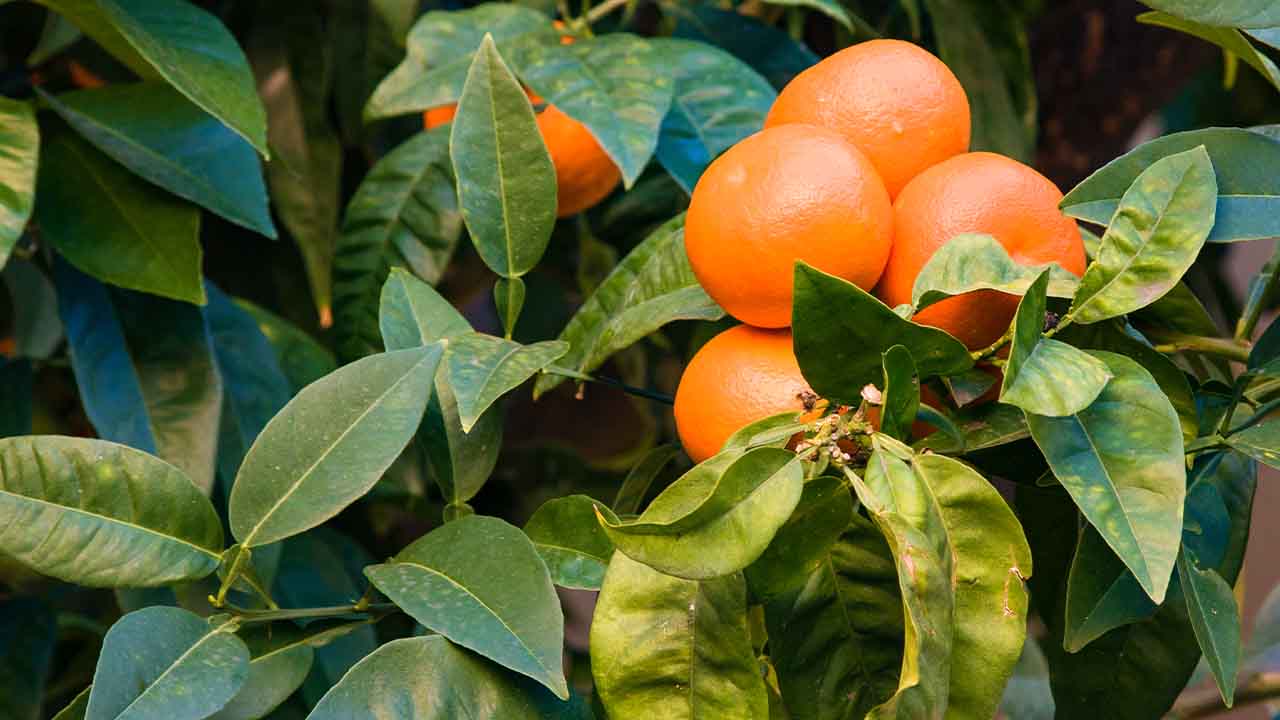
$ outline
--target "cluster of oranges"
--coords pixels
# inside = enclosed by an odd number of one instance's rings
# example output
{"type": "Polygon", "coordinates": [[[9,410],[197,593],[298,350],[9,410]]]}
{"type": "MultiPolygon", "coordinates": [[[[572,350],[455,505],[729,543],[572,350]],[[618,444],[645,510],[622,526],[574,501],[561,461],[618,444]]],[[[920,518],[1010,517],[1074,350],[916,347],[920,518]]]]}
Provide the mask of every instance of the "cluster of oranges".
{"type": "MultiPolygon", "coordinates": [[[[873,293],[891,307],[911,302],[914,279],[936,250],[959,234],[982,233],[994,236],[1017,262],[1030,265],[1054,262],[1080,276],[1087,260],[1076,224],[1057,209],[1063,194],[1053,183],[1028,166],[998,154],[970,151],[970,109],[963,87],[942,61],[914,44],[893,40],[874,40],[846,48],[800,74],[783,89],[769,113],[763,130],[737,143],[709,166],[694,189],[685,229],[686,250],[697,279],[713,299],[743,324],[717,335],[696,353],[682,376],[674,404],[678,432],[688,454],[697,462],[717,453],[729,435],[748,423],[778,413],[800,410],[809,392],[793,353],[790,330],[794,265],[798,259],[873,293]]],[[[973,350],[988,346],[1005,333],[1019,298],[994,291],[979,291],[946,299],[916,314],[913,321],[947,330],[973,350]]]]}

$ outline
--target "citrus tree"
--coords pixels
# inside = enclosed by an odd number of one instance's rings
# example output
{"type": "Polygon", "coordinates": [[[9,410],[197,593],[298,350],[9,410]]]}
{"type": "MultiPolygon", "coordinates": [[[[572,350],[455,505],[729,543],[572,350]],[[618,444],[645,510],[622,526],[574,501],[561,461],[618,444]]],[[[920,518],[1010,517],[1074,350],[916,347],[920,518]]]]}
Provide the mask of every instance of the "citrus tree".
{"type": "MultiPolygon", "coordinates": [[[[115,720],[661,718],[1191,718],[1280,696],[1271,666],[1274,602],[1244,646],[1238,597],[1258,465],[1280,466],[1280,327],[1262,321],[1277,299],[1280,252],[1257,271],[1239,308],[1184,281],[1228,243],[1280,238],[1280,134],[1274,126],[1193,128],[1141,142],[1065,192],[1034,169],[1038,113],[1026,31],[1043,3],[986,0],[420,3],[415,0],[190,3],[185,0],[0,0],[0,510],[0,718],[115,720]]],[[[1280,85],[1280,6],[1268,0],[1150,0],[1135,21],[1220,47],[1228,82],[1280,85]]]]}

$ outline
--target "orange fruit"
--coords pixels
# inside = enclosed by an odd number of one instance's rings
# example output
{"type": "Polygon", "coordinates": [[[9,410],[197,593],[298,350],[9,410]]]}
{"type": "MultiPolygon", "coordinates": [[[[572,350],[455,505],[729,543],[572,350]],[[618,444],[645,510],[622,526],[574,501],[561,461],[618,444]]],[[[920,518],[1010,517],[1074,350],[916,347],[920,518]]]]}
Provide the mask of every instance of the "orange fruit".
{"type": "Polygon", "coordinates": [[[701,285],[725,310],[743,322],[760,327],[787,327],[791,321],[794,264],[799,259],[870,291],[878,281],[889,255],[893,234],[890,198],[869,159],[834,131],[814,126],[791,124],[763,130],[742,140],[712,162],[696,184],[686,218],[685,243],[691,266],[701,285]]]}
{"type": "Polygon", "coordinates": [[[910,179],[932,165],[968,150],[970,139],[970,109],[963,87],[943,62],[919,46],[899,40],[873,40],[851,46],[827,58],[796,76],[780,93],[766,119],[765,128],[791,123],[807,123],[835,129],[866,154],[879,172],[891,197],[895,197],[910,179]]]}
{"type": "Polygon", "coordinates": [[[674,411],[678,434],[687,453],[697,463],[719,452],[725,442],[734,432],[755,421],[787,411],[804,412],[804,395],[811,390],[802,376],[792,348],[792,336],[789,330],[773,330],[740,325],[718,334],[698,350],[685,369],[676,391],[674,411]]]}
{"type": "MultiPolygon", "coordinates": [[[[1050,180],[1018,161],[994,153],[977,152],[957,156],[925,171],[905,187],[894,204],[895,239],[890,257],[876,293],[890,307],[910,302],[915,278],[936,250],[960,233],[984,233],[995,237],[1015,261],[1028,266],[1054,262],[1078,276],[1083,274],[1086,261],[1083,243],[1075,223],[1057,208],[1063,194],[1050,180]]],[[[946,330],[973,350],[988,346],[1004,333],[1016,310],[1019,297],[984,289],[944,300],[916,314],[914,321],[946,330]]]]}

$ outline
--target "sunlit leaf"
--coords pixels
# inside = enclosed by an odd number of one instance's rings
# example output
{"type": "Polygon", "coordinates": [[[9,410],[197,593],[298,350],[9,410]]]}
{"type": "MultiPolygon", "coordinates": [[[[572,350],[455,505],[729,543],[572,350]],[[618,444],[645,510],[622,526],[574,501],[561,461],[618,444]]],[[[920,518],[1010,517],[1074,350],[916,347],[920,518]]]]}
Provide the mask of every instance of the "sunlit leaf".
{"type": "Polygon", "coordinates": [[[33,105],[29,102],[0,97],[0,146],[5,149],[0,159],[0,267],[4,266],[10,253],[18,241],[32,213],[36,189],[37,157],[40,138],[33,105]]]}
{"type": "Polygon", "coordinates": [[[912,301],[917,311],[948,297],[982,289],[996,290],[1015,295],[1023,295],[1043,270],[1049,270],[1050,276],[1047,293],[1050,297],[1071,298],[1080,280],[1057,264],[1029,266],[1019,264],[1010,257],[1007,250],[992,235],[964,234],[953,238],[935,252],[917,275],[913,288],[912,301]]]}

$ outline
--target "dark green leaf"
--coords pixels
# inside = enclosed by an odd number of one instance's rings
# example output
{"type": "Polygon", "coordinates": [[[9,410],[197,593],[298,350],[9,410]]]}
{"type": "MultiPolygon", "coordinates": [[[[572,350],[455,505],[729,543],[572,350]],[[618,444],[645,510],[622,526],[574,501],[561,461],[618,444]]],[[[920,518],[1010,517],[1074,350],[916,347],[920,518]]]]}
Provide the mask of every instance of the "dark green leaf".
{"type": "Polygon", "coordinates": [[[416,0],[340,0],[333,7],[332,23],[342,31],[333,33],[334,53],[334,100],[341,131],[348,145],[356,144],[364,135],[363,108],[380,81],[404,58],[407,35],[419,12],[420,3],[416,0]]]}
{"type": "Polygon", "coordinates": [[[0,274],[0,279],[7,288],[13,309],[13,324],[11,330],[14,343],[14,354],[18,357],[25,357],[44,360],[53,355],[64,339],[64,330],[58,314],[58,305],[54,287],[50,280],[35,262],[15,261],[6,264],[0,274]]]}
{"type": "Polygon", "coordinates": [[[655,151],[664,117],[669,109],[675,82],[671,75],[667,58],[643,38],[623,33],[613,33],[566,44],[553,43],[523,47],[513,60],[523,81],[548,102],[587,127],[622,173],[625,186],[631,188],[655,151]]]}
{"type": "Polygon", "coordinates": [[[764,553],[746,569],[746,577],[753,596],[761,598],[770,598],[800,588],[808,578],[831,562],[836,551],[833,547],[849,527],[853,513],[852,497],[848,487],[839,477],[822,476],[805,484],[800,501],[791,515],[778,531],[764,553]]]}
{"type": "Polygon", "coordinates": [[[1055,707],[1050,685],[1049,667],[1044,655],[1035,639],[1028,637],[1022,653],[1002,697],[999,710],[1004,716],[1016,720],[1053,720],[1055,707]]]}
{"type": "Polygon", "coordinates": [[[181,471],[146,453],[104,441],[52,436],[31,436],[0,440],[0,505],[12,522],[0,537],[0,550],[40,572],[69,582],[96,587],[145,587],[201,578],[213,572],[220,559],[223,538],[220,522],[211,504],[181,471]],[[140,497],[148,498],[146,503],[133,502],[140,497]]]}
{"type": "Polygon", "coordinates": [[[270,216],[260,162],[251,145],[162,82],[147,82],[115,85],[57,95],[41,94],[53,110],[95,147],[145,179],[170,192],[198,204],[238,224],[275,239],[276,232],[270,216]]]}
{"type": "MultiPolygon", "coordinates": [[[[559,338],[571,345],[560,364],[582,373],[590,373],[604,363],[609,357],[670,322],[677,320],[719,320],[724,313],[698,284],[685,253],[683,231],[684,215],[680,215],[655,230],[625,257],[586,300],[563,330],[559,338]]],[[[548,391],[564,380],[561,376],[545,375],[537,379],[535,397],[548,391]]]]}
{"type": "Polygon", "coordinates": [[[28,435],[32,432],[32,393],[34,374],[30,361],[23,359],[13,360],[0,357],[0,409],[0,438],[28,435]]]}
{"type": "Polygon", "coordinates": [[[525,92],[500,55],[491,36],[486,36],[472,63],[452,127],[449,146],[457,185],[459,206],[470,236],[484,262],[502,277],[519,277],[534,267],[546,249],[555,222],[556,210],[556,173],[525,92]]]}
{"type": "Polygon", "coordinates": [[[92,688],[87,686],[83,691],[78,694],[69,704],[55,715],[53,720],[84,720],[89,698],[92,688]]]}
{"type": "Polygon", "coordinates": [[[856,400],[865,385],[881,379],[881,354],[894,345],[902,345],[911,353],[921,378],[960,372],[972,366],[972,359],[962,343],[941,330],[915,324],[903,319],[877,299],[851,283],[801,263],[796,265],[793,322],[795,350],[803,375],[817,394],[833,400],[856,400]]]}
{"type": "Polygon", "coordinates": [[[459,99],[469,67],[484,36],[490,33],[501,49],[508,50],[525,43],[555,43],[558,36],[548,17],[534,10],[513,4],[486,3],[470,9],[456,12],[436,11],[426,13],[414,24],[407,38],[407,57],[377,87],[364,110],[366,119],[387,117],[446,105],[459,99]]]}
{"type": "Polygon", "coordinates": [[[837,0],[766,0],[769,4],[786,6],[811,8],[826,15],[835,20],[848,29],[852,30],[854,25],[850,15],[837,0]]]}
{"type": "Polygon", "coordinates": [[[1111,630],[1153,616],[1157,608],[1134,576],[1093,526],[1086,525],[1081,530],[1067,581],[1064,610],[1063,647],[1068,652],[1076,652],[1111,630]]]}
{"type": "Polygon", "coordinates": [[[883,397],[884,401],[880,418],[880,431],[889,436],[899,440],[909,440],[920,402],[919,378],[915,371],[915,365],[909,351],[901,345],[895,345],[883,353],[884,387],[883,397]]]}
{"type": "Polygon", "coordinates": [[[562,587],[590,590],[599,590],[615,547],[597,520],[595,507],[602,504],[585,495],[573,495],[548,501],[537,510],[525,525],[524,530],[546,564],[553,582],[562,587]]]}
{"type": "Polygon", "coordinates": [[[590,638],[592,671],[598,696],[611,717],[625,718],[658,717],[674,720],[694,720],[698,718],[767,718],[767,696],[748,634],[746,587],[740,573],[701,582],[667,576],[618,552],[612,558],[593,616],[590,638]]]}
{"type": "Polygon", "coordinates": [[[265,111],[257,96],[248,62],[229,30],[212,14],[181,0],[39,0],[45,5],[67,17],[114,56],[143,78],[163,78],[189,99],[243,136],[264,155],[268,155],[265,111]]]}
{"type": "Polygon", "coordinates": [[[673,445],[662,445],[651,450],[633,467],[620,487],[612,505],[613,511],[620,516],[638,515],[641,506],[655,478],[680,452],[679,448],[673,445]]]}
{"type": "Polygon", "coordinates": [[[1218,194],[1216,219],[1207,242],[1227,242],[1280,237],[1280,217],[1275,209],[1280,206],[1280,178],[1266,169],[1280,160],[1280,142],[1256,132],[1234,128],[1213,128],[1172,134],[1146,143],[1107,164],[1088,177],[1064,197],[1061,207],[1068,215],[1104,226],[1110,223],[1124,194],[1139,175],[1160,158],[1204,146],[1213,162],[1218,194]]]}
{"type": "Polygon", "coordinates": [[[1029,266],[1019,264],[1013,260],[1003,246],[993,236],[980,234],[964,234],[953,238],[935,252],[918,274],[913,287],[912,302],[917,311],[948,297],[982,289],[989,289],[1022,296],[1042,271],[1049,270],[1050,278],[1047,292],[1050,297],[1071,298],[1074,294],[1080,280],[1057,264],[1029,266]]]}
{"type": "Polygon", "coordinates": [[[481,416],[493,403],[568,352],[568,344],[562,341],[545,341],[527,346],[480,333],[469,333],[449,340],[445,356],[450,384],[456,399],[461,426],[464,432],[469,432],[481,416]]]}
{"type": "Polygon", "coordinates": [[[201,249],[198,238],[200,216],[196,207],[164,193],[129,172],[66,129],[55,126],[53,132],[46,133],[41,149],[37,217],[43,234],[66,259],[85,273],[119,286],[198,304],[206,302],[201,277],[201,249]]]}
{"type": "Polygon", "coordinates": [[[519,278],[500,278],[495,283],[493,293],[496,309],[503,326],[504,336],[509,340],[512,336],[525,301],[526,287],[523,280],[519,278]]]}
{"type": "Polygon", "coordinates": [[[1201,567],[1185,548],[1178,558],[1177,569],[1187,607],[1187,611],[1196,639],[1213,674],[1221,695],[1227,707],[1232,707],[1236,685],[1236,677],[1241,651],[1241,628],[1239,610],[1231,585],[1212,567],[1201,567]]]}
{"type": "Polygon", "coordinates": [[[1266,28],[1271,26],[1280,25],[1280,9],[1268,0],[1142,0],[1150,7],[1196,21],[1211,25],[1250,28],[1266,28]]]}
{"type": "Polygon", "coordinates": [[[1272,419],[1231,434],[1226,439],[1227,443],[1235,450],[1255,460],[1271,467],[1280,467],[1280,419],[1272,419]]]}
{"type": "Polygon", "coordinates": [[[754,68],[776,88],[782,88],[799,73],[818,62],[818,58],[803,42],[795,40],[785,32],[750,16],[708,4],[682,4],[670,3],[663,10],[678,20],[673,36],[698,40],[720,47],[754,68]]]}
{"type": "Polygon", "coordinates": [[[1148,371],[1126,357],[1103,351],[1090,352],[1106,363],[1113,377],[1093,404],[1082,412],[1057,419],[1029,414],[1026,422],[1059,482],[1069,492],[1087,518],[1131,570],[1144,589],[1158,603],[1164,599],[1180,541],[1185,481],[1182,432],[1177,414],[1148,371]]]}
{"type": "Polygon", "coordinates": [[[35,198],[38,148],[41,140],[32,103],[0,97],[0,147],[5,148],[0,160],[0,267],[4,266],[10,253],[18,241],[32,213],[35,198]]]}
{"type": "Polygon", "coordinates": [[[946,454],[958,454],[962,452],[972,452],[1007,444],[1029,437],[1029,432],[1024,413],[1015,407],[1003,404],[991,403],[956,413],[952,419],[964,436],[964,444],[958,443],[946,433],[935,433],[916,445],[946,454]]]}
{"type": "Polygon", "coordinates": [[[1066,318],[1087,324],[1129,313],[1148,305],[1171,290],[1191,266],[1214,225],[1217,185],[1211,160],[1205,147],[1197,148],[1162,158],[1143,171],[1124,194],[1102,240],[1097,259],[1087,268],[1066,318]]]}
{"type": "Polygon", "coordinates": [[[1018,306],[1014,321],[1013,336],[1008,359],[1004,368],[1000,397],[1001,402],[1014,405],[1029,413],[1046,416],[1060,417],[1080,412],[1094,402],[1112,376],[1103,361],[1066,343],[1042,336],[1046,312],[1046,291],[1051,271],[1045,270],[1032,284],[1018,306]]]}
{"type": "Polygon", "coordinates": [[[365,573],[378,588],[424,626],[511,669],[537,680],[563,699],[569,697],[562,666],[563,640],[563,617],[551,579],[532,542],[520,530],[497,518],[471,515],[443,525],[402,550],[391,562],[366,568],[365,573]]]}
{"type": "Polygon", "coordinates": [[[415,136],[382,158],[370,171],[349,204],[334,260],[335,282],[336,324],[344,357],[361,357],[377,349],[378,294],[390,268],[405,267],[426,283],[438,283],[456,247],[462,228],[448,148],[449,128],[440,128],[415,136]]]}
{"type": "Polygon", "coordinates": [[[39,40],[36,46],[27,57],[26,61],[27,67],[35,67],[43,64],[72,45],[83,37],[78,28],[63,16],[56,13],[48,13],[39,40]]]}
{"type": "Polygon", "coordinates": [[[947,389],[952,400],[958,408],[962,408],[982,397],[993,387],[999,378],[989,371],[976,367],[961,373],[943,378],[943,382],[947,389]]]}
{"type": "Polygon", "coordinates": [[[760,448],[740,454],[732,450],[710,461],[712,470],[691,471],[670,486],[634,521],[620,521],[602,515],[605,532],[621,552],[664,573],[689,579],[706,580],[738,572],[759,558],[795,508],[803,492],[803,470],[794,452],[776,448],[760,448]]]}
{"type": "Polygon", "coordinates": [[[319,525],[365,494],[402,451],[421,421],[442,351],[438,345],[377,355],[350,364],[305,388],[266,426],[244,459],[229,501],[230,526],[237,540],[247,548],[265,545],[319,525]]]}
{"type": "Polygon", "coordinates": [[[0,603],[0,712],[7,720],[42,720],[45,716],[42,710],[46,684],[49,679],[58,632],[54,610],[37,598],[19,596],[0,603]]]}
{"type": "Polygon", "coordinates": [[[675,82],[670,111],[663,120],[656,150],[656,158],[687,193],[691,193],[700,175],[713,160],[735,143],[760,130],[776,94],[771,85],[747,65],[723,50],[698,42],[669,38],[655,38],[649,42],[667,61],[675,82]]]}
{"type": "Polygon", "coordinates": [[[336,362],[331,352],[305,331],[282,318],[241,298],[236,298],[235,303],[251,315],[258,322],[259,328],[271,344],[281,367],[296,392],[336,369],[336,362]]]}
{"type": "Polygon", "coordinates": [[[382,287],[378,318],[383,342],[388,350],[398,350],[418,347],[472,332],[471,326],[456,308],[429,285],[406,270],[398,268],[390,271],[387,281],[382,287]]]}
{"type": "Polygon", "coordinates": [[[236,635],[234,623],[215,624],[182,609],[156,606],[130,613],[116,623],[104,638],[86,711],[86,720],[112,720],[116,718],[168,718],[172,720],[201,720],[224,706],[244,684],[249,672],[249,651],[236,635]]]}

